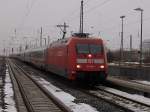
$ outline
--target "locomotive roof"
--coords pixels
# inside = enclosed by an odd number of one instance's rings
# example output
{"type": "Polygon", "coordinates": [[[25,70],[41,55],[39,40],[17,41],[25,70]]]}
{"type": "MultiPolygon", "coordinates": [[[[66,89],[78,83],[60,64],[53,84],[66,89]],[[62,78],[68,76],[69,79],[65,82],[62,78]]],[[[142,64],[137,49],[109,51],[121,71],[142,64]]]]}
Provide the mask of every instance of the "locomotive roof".
{"type": "Polygon", "coordinates": [[[103,40],[101,38],[89,37],[78,37],[75,35],[73,35],[73,36],[69,38],[59,39],[58,40],[51,43],[50,46],[51,47],[59,46],[66,45],[72,40],[103,40]]]}
{"type": "Polygon", "coordinates": [[[48,48],[48,47],[52,47],[66,45],[72,40],[103,40],[101,38],[91,37],[84,37],[80,38],[82,37],[77,37],[77,35],[73,35],[73,36],[69,38],[59,39],[56,41],[52,42],[49,46],[45,46],[31,49],[28,49],[22,52],[28,53],[26,52],[29,52],[42,51],[48,48]]]}

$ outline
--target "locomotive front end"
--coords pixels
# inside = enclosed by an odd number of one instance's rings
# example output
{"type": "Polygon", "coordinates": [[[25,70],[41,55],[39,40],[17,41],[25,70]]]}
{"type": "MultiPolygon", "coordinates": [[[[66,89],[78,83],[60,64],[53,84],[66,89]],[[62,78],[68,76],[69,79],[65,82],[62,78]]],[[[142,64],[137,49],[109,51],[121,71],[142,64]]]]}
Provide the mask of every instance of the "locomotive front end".
{"type": "Polygon", "coordinates": [[[76,41],[75,45],[75,62],[73,66],[74,70],[73,70],[76,78],[80,78],[92,81],[99,82],[105,81],[105,80],[107,76],[107,69],[108,69],[106,56],[105,49],[103,43],[104,42],[100,39],[82,39],[84,40],[80,40],[76,41]]]}

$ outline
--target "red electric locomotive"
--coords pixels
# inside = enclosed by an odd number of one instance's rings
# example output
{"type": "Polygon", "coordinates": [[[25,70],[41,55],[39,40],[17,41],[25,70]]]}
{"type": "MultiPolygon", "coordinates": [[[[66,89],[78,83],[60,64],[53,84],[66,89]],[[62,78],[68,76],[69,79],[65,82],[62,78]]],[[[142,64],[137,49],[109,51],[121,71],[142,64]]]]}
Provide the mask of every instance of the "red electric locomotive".
{"type": "Polygon", "coordinates": [[[107,76],[107,70],[108,68],[106,54],[104,44],[102,39],[98,38],[87,37],[87,35],[76,34],[72,36],[73,37],[57,40],[57,41],[50,44],[48,48],[41,49],[37,49],[32,51],[28,51],[22,54],[24,61],[30,62],[31,63],[39,67],[41,67],[49,71],[59,75],[65,77],[70,80],[76,80],[77,78],[81,78],[95,82],[99,82],[105,80],[107,76]]]}
{"type": "Polygon", "coordinates": [[[83,36],[74,35],[73,37],[67,39],[63,39],[55,42],[56,43],[51,44],[47,51],[47,53],[48,53],[45,61],[47,70],[48,70],[55,73],[65,77],[71,80],[75,80],[78,78],[83,78],[98,80],[105,80],[107,76],[107,70],[108,66],[107,65],[107,60],[104,45],[103,40],[98,38],[87,38],[83,36]]]}

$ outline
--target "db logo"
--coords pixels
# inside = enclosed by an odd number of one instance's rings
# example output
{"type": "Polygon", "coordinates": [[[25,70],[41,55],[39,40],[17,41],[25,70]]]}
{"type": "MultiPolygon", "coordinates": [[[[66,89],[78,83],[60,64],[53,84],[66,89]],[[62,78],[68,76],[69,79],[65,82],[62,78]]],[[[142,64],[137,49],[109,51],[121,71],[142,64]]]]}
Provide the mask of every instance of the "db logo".
{"type": "Polygon", "coordinates": [[[93,60],[91,59],[87,59],[87,63],[93,63],[93,60]]]}

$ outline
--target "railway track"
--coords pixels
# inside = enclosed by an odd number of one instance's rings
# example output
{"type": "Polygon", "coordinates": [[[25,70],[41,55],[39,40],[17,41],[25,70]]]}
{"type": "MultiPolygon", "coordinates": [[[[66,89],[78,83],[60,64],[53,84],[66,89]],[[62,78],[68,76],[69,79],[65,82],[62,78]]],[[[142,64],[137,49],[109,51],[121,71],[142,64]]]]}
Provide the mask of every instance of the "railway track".
{"type": "Polygon", "coordinates": [[[14,75],[14,79],[15,78],[17,83],[22,96],[27,109],[30,112],[73,112],[68,108],[61,102],[53,96],[48,93],[43,89],[41,85],[37,83],[32,79],[28,76],[30,75],[28,74],[15,64],[13,63],[11,62],[13,61],[8,60],[9,69],[12,74],[10,75],[14,75]]]}
{"type": "Polygon", "coordinates": [[[124,111],[131,112],[150,112],[150,105],[145,104],[141,102],[135,101],[132,99],[127,98],[123,96],[112,93],[110,91],[106,91],[105,89],[106,87],[99,86],[96,90],[80,90],[84,93],[89,95],[89,96],[97,98],[97,100],[101,101],[102,100],[103,100],[111,104],[112,105],[114,105],[124,110],[124,111]]]}
{"type": "Polygon", "coordinates": [[[86,89],[81,90],[80,88],[84,88],[83,86],[81,87],[77,85],[77,86],[73,84],[73,85],[69,82],[65,80],[63,80],[59,77],[53,77],[53,75],[50,76],[49,73],[46,73],[31,67],[32,66],[28,66],[19,62],[18,60],[17,63],[18,65],[22,66],[23,69],[29,73],[33,75],[33,77],[36,77],[37,75],[41,77],[42,77],[56,86],[57,86],[63,90],[64,91],[74,96],[75,98],[76,96],[76,100],[74,102],[79,104],[84,103],[91,105],[91,106],[96,108],[98,111],[103,112],[110,112],[108,111],[115,112],[126,112],[126,109],[124,109],[119,106],[119,107],[115,105],[111,104],[113,103],[104,102],[106,101],[99,99],[101,98],[96,97],[93,95],[87,94],[86,92],[82,92],[86,89]]]}
{"type": "Polygon", "coordinates": [[[122,95],[116,94],[118,93],[113,93],[104,89],[106,88],[103,86],[99,86],[95,92],[95,90],[85,91],[86,93],[99,98],[104,100],[110,103],[120,107],[126,110],[126,111],[133,112],[150,112],[150,104],[146,104],[142,102],[128,98],[122,95]]]}
{"type": "MultiPolygon", "coordinates": [[[[147,83],[143,83],[139,81],[145,81],[143,80],[134,80],[124,77],[116,77],[110,76],[109,78],[108,76],[108,81],[114,80],[115,82],[117,80],[129,82],[142,85],[148,87],[150,86],[150,82],[149,84],[147,83]],[[116,79],[116,80],[115,81],[115,79],[116,79]]],[[[148,82],[148,81],[147,80],[147,82],[148,82]]]]}
{"type": "Polygon", "coordinates": [[[118,79],[119,78],[108,77],[107,82],[113,85],[119,86],[125,88],[129,88],[129,89],[141,92],[145,94],[150,94],[150,86],[146,84],[143,84],[138,82],[126,80],[118,79]]]}
{"type": "Polygon", "coordinates": [[[149,87],[150,86],[150,82],[149,84],[140,82],[137,80],[138,81],[134,80],[129,81],[135,83],[136,83],[149,87]]]}

